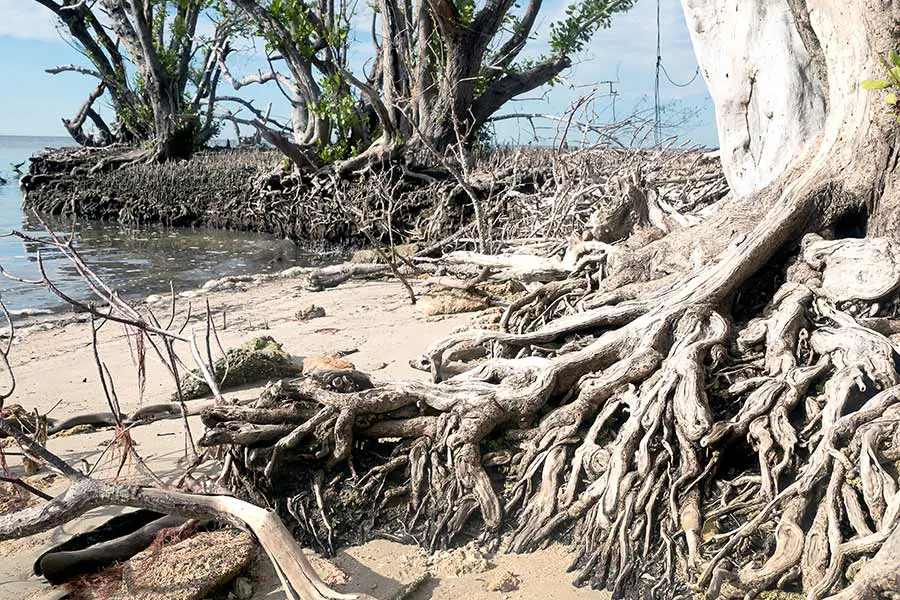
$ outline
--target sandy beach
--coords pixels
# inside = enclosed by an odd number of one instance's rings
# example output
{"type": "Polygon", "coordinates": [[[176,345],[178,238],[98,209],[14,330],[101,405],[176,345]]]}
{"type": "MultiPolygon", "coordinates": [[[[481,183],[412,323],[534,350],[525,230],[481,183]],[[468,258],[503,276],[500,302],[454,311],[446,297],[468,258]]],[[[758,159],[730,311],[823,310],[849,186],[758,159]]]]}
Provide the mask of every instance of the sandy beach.
{"type": "MultiPolygon", "coordinates": [[[[408,365],[429,342],[470,322],[473,313],[442,317],[426,317],[421,307],[411,305],[401,285],[395,282],[349,283],[325,292],[306,292],[299,278],[275,280],[192,298],[195,308],[207,300],[222,329],[219,336],[227,349],[259,335],[273,336],[295,358],[346,352],[356,367],[378,380],[428,377],[408,365]],[[305,321],[297,320],[296,311],[313,303],[325,309],[325,316],[305,321]]],[[[430,555],[416,547],[377,539],[363,546],[344,549],[329,563],[315,561],[338,591],[358,593],[368,598],[389,598],[402,586],[428,573],[429,577],[409,598],[413,600],[463,598],[596,598],[598,592],[570,587],[571,575],[564,572],[570,560],[566,549],[558,545],[530,555],[486,555],[473,545],[430,555]]],[[[7,401],[61,419],[82,413],[106,410],[91,344],[90,324],[84,315],[69,313],[23,322],[10,357],[17,381],[15,395],[7,401]]],[[[0,542],[0,599],[41,598],[49,586],[31,573],[33,559],[47,547],[123,511],[117,508],[98,509],[58,529],[24,539],[0,542]]],[[[117,395],[125,413],[144,405],[170,401],[175,384],[158,360],[148,359],[146,388],[141,398],[133,355],[123,326],[108,322],[100,331],[98,350],[114,379],[117,395]]],[[[186,451],[180,420],[163,420],[133,430],[133,437],[149,466],[166,481],[177,477],[186,451]]],[[[48,447],[72,463],[95,463],[113,434],[111,428],[71,435],[50,436],[48,447]]],[[[283,598],[271,567],[264,557],[255,561],[247,575],[257,598],[283,598]]],[[[61,492],[67,483],[45,469],[27,479],[50,494],[61,492]]],[[[254,398],[266,382],[226,392],[228,399],[254,398]]],[[[114,476],[117,464],[113,456],[104,456],[98,471],[108,478],[114,476]]],[[[24,474],[18,455],[7,459],[14,476],[24,474]]],[[[127,466],[121,477],[138,482],[143,481],[135,469],[127,466]]],[[[204,428],[197,417],[189,419],[194,437],[204,428]]],[[[162,315],[166,309],[162,302],[153,309],[162,315]]],[[[188,300],[180,298],[179,309],[185,310],[188,300]]]]}

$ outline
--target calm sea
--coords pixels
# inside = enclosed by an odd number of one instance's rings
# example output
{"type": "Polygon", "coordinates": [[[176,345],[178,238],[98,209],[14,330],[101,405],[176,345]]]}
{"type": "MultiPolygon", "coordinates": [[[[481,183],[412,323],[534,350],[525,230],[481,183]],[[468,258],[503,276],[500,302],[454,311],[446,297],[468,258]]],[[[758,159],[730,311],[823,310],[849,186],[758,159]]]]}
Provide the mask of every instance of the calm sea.
{"type": "MultiPolygon", "coordinates": [[[[251,274],[276,271],[295,265],[334,261],[334,256],[320,256],[303,251],[290,242],[259,234],[203,229],[168,228],[128,229],[113,223],[80,220],[75,224],[76,246],[89,265],[110,285],[126,297],[139,297],[168,291],[171,281],[177,291],[196,288],[209,279],[229,275],[251,274]]],[[[72,145],[69,138],[0,136],[0,176],[8,181],[0,187],[0,234],[13,230],[23,231],[38,237],[46,236],[37,218],[22,211],[22,199],[13,165],[26,161],[28,157],[44,148],[72,145]]],[[[0,263],[5,271],[26,279],[40,278],[37,264],[38,248],[15,237],[0,237],[0,263]]],[[[19,283],[0,277],[0,294],[10,310],[62,307],[61,301],[42,286],[19,283]]],[[[48,276],[66,293],[82,299],[90,298],[90,293],[69,262],[60,255],[44,248],[42,256],[48,276]]],[[[49,220],[56,232],[67,232],[73,228],[71,220],[49,220]]],[[[27,162],[21,169],[27,171],[27,162]]]]}

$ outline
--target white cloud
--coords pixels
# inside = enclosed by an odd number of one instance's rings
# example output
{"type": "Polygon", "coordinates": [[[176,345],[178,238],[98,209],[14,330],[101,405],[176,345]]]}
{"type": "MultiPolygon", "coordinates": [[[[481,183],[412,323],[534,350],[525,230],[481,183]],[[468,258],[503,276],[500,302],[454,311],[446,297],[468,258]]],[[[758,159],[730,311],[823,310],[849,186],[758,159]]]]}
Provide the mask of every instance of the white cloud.
{"type": "Polygon", "coordinates": [[[60,41],[60,36],[56,29],[57,20],[50,10],[34,2],[23,0],[0,0],[0,36],[49,41],[60,41]]]}

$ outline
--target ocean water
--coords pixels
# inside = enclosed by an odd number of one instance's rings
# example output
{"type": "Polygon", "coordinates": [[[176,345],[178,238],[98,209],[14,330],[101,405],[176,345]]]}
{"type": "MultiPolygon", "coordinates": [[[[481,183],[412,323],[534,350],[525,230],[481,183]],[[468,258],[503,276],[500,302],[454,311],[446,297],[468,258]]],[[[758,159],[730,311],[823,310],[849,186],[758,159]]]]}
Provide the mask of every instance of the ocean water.
{"type": "MultiPolygon", "coordinates": [[[[261,234],[194,228],[164,228],[128,229],[114,223],[80,220],[74,223],[75,246],[86,262],[104,281],[124,297],[140,298],[151,294],[168,292],[171,283],[177,292],[198,287],[207,280],[223,276],[273,272],[297,265],[312,265],[334,262],[337,257],[305,251],[288,241],[261,234]]],[[[0,136],[0,176],[8,181],[0,189],[0,263],[4,272],[23,279],[40,280],[38,257],[39,251],[48,277],[66,294],[83,300],[92,298],[91,293],[70,262],[53,249],[6,234],[15,230],[40,239],[48,237],[38,217],[22,210],[22,197],[12,165],[26,161],[28,157],[44,148],[72,145],[69,138],[0,136]]],[[[0,295],[10,310],[56,309],[64,306],[63,302],[43,286],[15,281],[0,276],[0,295]]],[[[46,222],[59,234],[69,234],[73,229],[73,221],[46,218],[46,222]]],[[[27,171],[27,162],[22,168],[23,173],[27,171]]]]}

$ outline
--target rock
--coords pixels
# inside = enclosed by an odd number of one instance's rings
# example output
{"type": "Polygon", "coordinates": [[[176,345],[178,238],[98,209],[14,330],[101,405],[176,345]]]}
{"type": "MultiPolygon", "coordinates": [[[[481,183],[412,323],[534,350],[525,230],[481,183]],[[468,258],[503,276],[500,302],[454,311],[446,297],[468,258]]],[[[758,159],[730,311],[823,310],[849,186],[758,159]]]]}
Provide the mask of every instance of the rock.
{"type": "Polygon", "coordinates": [[[145,301],[148,304],[155,304],[163,301],[164,299],[163,297],[159,295],[154,294],[148,296],[145,301]]]}
{"type": "Polygon", "coordinates": [[[482,573],[488,570],[492,567],[491,563],[486,559],[480,551],[474,549],[464,548],[461,552],[461,556],[456,568],[457,575],[463,575],[473,573],[482,573]]]}
{"type": "Polygon", "coordinates": [[[350,262],[358,264],[371,264],[383,262],[377,251],[373,250],[359,250],[352,255],[350,262]]]}
{"type": "Polygon", "coordinates": [[[490,306],[490,302],[487,298],[468,292],[453,290],[428,296],[424,296],[419,299],[419,304],[425,315],[430,316],[480,311],[490,306]]]}
{"type": "Polygon", "coordinates": [[[508,280],[503,282],[486,282],[479,284],[479,288],[491,295],[497,297],[507,300],[512,300],[517,298],[528,291],[527,289],[521,282],[513,280],[508,280]]]}
{"type": "Polygon", "coordinates": [[[314,570],[325,583],[331,587],[349,583],[351,579],[346,573],[333,563],[317,554],[310,552],[306,552],[306,556],[314,570]]]}
{"type": "MultiPolygon", "coordinates": [[[[358,264],[373,264],[385,262],[379,252],[373,249],[366,249],[355,252],[352,256],[350,262],[358,264]]],[[[414,243],[394,246],[394,250],[398,256],[406,257],[416,253],[421,249],[419,244],[414,243]]],[[[390,248],[384,248],[383,251],[386,256],[390,256],[390,248]]]]}
{"type": "Polygon", "coordinates": [[[322,307],[312,304],[299,310],[295,314],[295,318],[301,321],[305,321],[326,316],[326,311],[322,307]]]}
{"type": "Polygon", "coordinates": [[[249,566],[256,553],[256,544],[249,534],[232,530],[220,530],[200,533],[174,545],[148,549],[136,555],[123,566],[121,588],[109,596],[114,600],[199,600],[224,587],[249,566]]]}
{"type": "MultiPolygon", "coordinates": [[[[299,370],[292,360],[291,356],[283,350],[281,344],[269,336],[261,336],[250,340],[237,348],[232,348],[226,351],[226,359],[216,360],[215,369],[216,377],[220,380],[226,373],[227,365],[227,378],[224,383],[224,387],[233,387],[251,383],[298,375],[299,370]]],[[[200,374],[193,370],[194,376],[183,376],[181,382],[182,392],[184,399],[193,399],[208,395],[210,391],[206,383],[195,378],[200,374]]]]}
{"type": "Polygon", "coordinates": [[[395,246],[394,249],[397,255],[405,257],[411,256],[417,252],[421,251],[421,245],[417,243],[411,243],[409,244],[403,244],[395,246]]]}
{"type": "Polygon", "coordinates": [[[266,277],[262,275],[241,275],[237,276],[228,276],[217,279],[208,280],[201,288],[202,292],[207,292],[228,290],[237,288],[239,284],[256,284],[266,280],[266,277]]]}
{"type": "Polygon", "coordinates": [[[201,291],[195,290],[187,290],[189,291],[180,292],[177,297],[184,298],[188,298],[188,299],[197,297],[201,295],[201,291]]]}
{"type": "Polygon", "coordinates": [[[298,266],[296,267],[292,267],[285,269],[277,274],[277,277],[286,279],[289,278],[293,278],[302,276],[308,273],[311,269],[307,267],[302,267],[298,266]]]}
{"type": "Polygon", "coordinates": [[[234,580],[233,587],[235,596],[240,600],[249,600],[253,594],[253,589],[251,584],[247,578],[243,577],[238,577],[234,580]]]}
{"type": "Polygon", "coordinates": [[[486,583],[486,587],[488,591],[505,593],[517,590],[521,581],[517,575],[507,570],[499,570],[493,574],[486,583]]]}
{"type": "Polygon", "coordinates": [[[303,374],[310,374],[318,371],[337,370],[344,370],[355,369],[355,365],[349,361],[334,355],[319,356],[305,357],[303,361],[303,374]]]}
{"type": "Polygon", "coordinates": [[[437,552],[429,558],[430,565],[437,574],[442,577],[450,576],[455,577],[471,574],[483,573],[490,570],[493,566],[476,547],[468,546],[467,547],[437,552]]]}

